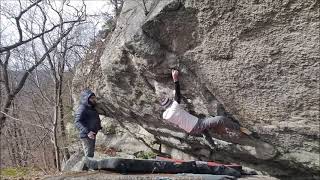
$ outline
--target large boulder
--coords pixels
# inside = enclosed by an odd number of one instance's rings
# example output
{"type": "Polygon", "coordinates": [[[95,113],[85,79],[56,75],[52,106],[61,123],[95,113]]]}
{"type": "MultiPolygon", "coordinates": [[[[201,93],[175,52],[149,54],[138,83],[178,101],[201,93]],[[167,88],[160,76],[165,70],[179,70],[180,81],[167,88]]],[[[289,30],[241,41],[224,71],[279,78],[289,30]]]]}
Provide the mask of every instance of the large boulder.
{"type": "Polygon", "coordinates": [[[78,66],[74,83],[75,98],[83,88],[90,87],[100,97],[99,112],[103,115],[113,118],[125,128],[124,122],[140,126],[153,135],[156,142],[190,155],[194,158],[237,162],[264,172],[278,176],[295,176],[315,178],[320,169],[319,160],[319,58],[319,1],[297,1],[293,0],[279,1],[238,1],[208,0],[204,1],[188,0],[147,0],[144,7],[143,1],[125,1],[116,29],[97,47],[96,54],[90,56],[78,66]],[[181,84],[184,107],[196,114],[216,114],[218,104],[222,104],[227,114],[249,129],[258,133],[262,141],[274,146],[278,153],[269,158],[257,157],[252,147],[220,142],[220,148],[213,148],[204,138],[189,136],[181,130],[162,120],[161,115],[162,110],[158,103],[158,93],[167,89],[173,90],[170,68],[178,68],[181,73],[181,84]]]}

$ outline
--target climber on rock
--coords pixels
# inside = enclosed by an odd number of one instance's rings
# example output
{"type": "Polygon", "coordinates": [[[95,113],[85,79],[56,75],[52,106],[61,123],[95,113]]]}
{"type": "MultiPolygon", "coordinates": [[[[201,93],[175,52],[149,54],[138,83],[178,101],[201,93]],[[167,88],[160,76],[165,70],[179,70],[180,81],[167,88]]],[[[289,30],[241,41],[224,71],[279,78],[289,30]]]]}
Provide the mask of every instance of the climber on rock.
{"type": "Polygon", "coordinates": [[[160,104],[165,110],[163,113],[163,119],[164,119],[174,124],[187,132],[187,133],[195,135],[203,133],[206,130],[212,131],[219,135],[226,135],[233,139],[237,137],[248,135],[246,136],[250,136],[252,134],[249,130],[241,126],[237,123],[226,117],[222,116],[210,116],[203,118],[199,118],[191,114],[184,110],[180,104],[181,100],[181,97],[179,81],[179,74],[178,70],[172,70],[172,78],[174,82],[175,86],[175,96],[174,100],[164,96],[160,97],[160,104]]]}
{"type": "Polygon", "coordinates": [[[101,121],[97,112],[95,108],[97,101],[95,94],[90,90],[84,90],[81,94],[80,104],[75,114],[75,125],[77,129],[78,129],[80,134],[80,138],[82,142],[83,147],[85,156],[89,157],[93,157],[94,156],[94,152],[96,139],[96,135],[98,131],[102,129],[101,125],[101,121]]]}

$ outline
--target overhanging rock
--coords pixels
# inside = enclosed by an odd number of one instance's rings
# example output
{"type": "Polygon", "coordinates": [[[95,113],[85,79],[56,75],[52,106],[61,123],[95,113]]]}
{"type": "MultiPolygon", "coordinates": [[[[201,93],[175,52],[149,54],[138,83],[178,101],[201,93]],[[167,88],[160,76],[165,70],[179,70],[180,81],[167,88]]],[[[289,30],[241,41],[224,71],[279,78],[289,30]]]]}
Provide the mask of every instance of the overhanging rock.
{"type": "Polygon", "coordinates": [[[107,39],[105,44],[97,49],[97,55],[93,58],[89,58],[78,66],[74,83],[74,91],[76,95],[85,87],[91,87],[100,98],[99,112],[120,121],[124,121],[139,125],[154,135],[156,141],[198,158],[240,162],[273,175],[315,178],[320,169],[319,161],[319,58],[319,1],[296,1],[292,0],[268,2],[260,1],[236,1],[154,0],[150,0],[145,2],[149,12],[146,16],[140,1],[126,1],[118,20],[116,29],[107,39]],[[228,114],[239,121],[244,126],[258,133],[262,140],[276,147],[279,153],[273,158],[265,160],[255,156],[249,148],[241,153],[233,143],[219,150],[212,149],[202,137],[190,137],[179,129],[161,120],[161,109],[157,102],[157,90],[162,89],[173,89],[169,71],[174,67],[181,71],[181,83],[184,107],[196,114],[216,114],[217,104],[221,103],[228,114]],[[203,149],[208,150],[212,153],[203,154],[203,149]]]}

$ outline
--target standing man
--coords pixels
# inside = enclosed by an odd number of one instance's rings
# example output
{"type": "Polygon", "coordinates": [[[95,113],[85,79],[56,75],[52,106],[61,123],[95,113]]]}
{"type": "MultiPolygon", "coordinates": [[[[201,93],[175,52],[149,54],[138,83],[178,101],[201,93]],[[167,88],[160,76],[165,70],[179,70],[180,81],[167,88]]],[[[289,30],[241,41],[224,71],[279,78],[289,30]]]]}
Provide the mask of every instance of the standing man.
{"type": "Polygon", "coordinates": [[[184,130],[188,133],[193,134],[202,134],[205,130],[209,130],[221,135],[225,136],[229,136],[231,140],[237,140],[234,138],[238,138],[245,135],[249,135],[253,134],[247,129],[239,126],[239,124],[234,122],[230,119],[226,117],[222,116],[210,116],[203,118],[199,118],[189,113],[180,106],[181,97],[179,81],[178,74],[180,73],[176,70],[172,70],[172,78],[175,84],[175,96],[174,100],[167,97],[160,97],[160,101],[161,105],[165,110],[163,113],[163,119],[164,119],[179,127],[184,130]]]}
{"type": "Polygon", "coordinates": [[[95,108],[97,101],[95,94],[90,90],[84,90],[81,94],[80,100],[80,104],[76,112],[75,117],[75,125],[77,129],[78,129],[80,134],[80,138],[82,142],[83,147],[85,156],[89,157],[93,157],[94,156],[94,152],[96,139],[96,135],[99,130],[102,129],[101,125],[101,121],[97,112],[95,108]]]}

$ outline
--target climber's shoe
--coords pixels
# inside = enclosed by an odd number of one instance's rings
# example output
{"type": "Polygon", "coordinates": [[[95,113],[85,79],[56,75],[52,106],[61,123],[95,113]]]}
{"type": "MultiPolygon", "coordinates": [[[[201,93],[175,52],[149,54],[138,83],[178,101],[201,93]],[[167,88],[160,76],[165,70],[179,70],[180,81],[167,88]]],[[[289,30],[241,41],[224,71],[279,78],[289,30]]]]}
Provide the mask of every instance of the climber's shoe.
{"type": "Polygon", "coordinates": [[[249,136],[251,136],[253,134],[250,130],[246,129],[248,128],[240,127],[240,131],[245,134],[249,136]]]}
{"type": "Polygon", "coordinates": [[[244,134],[248,136],[252,137],[256,139],[260,139],[259,135],[257,135],[259,134],[253,131],[248,130],[247,128],[241,127],[240,126],[240,131],[244,134]]]}

